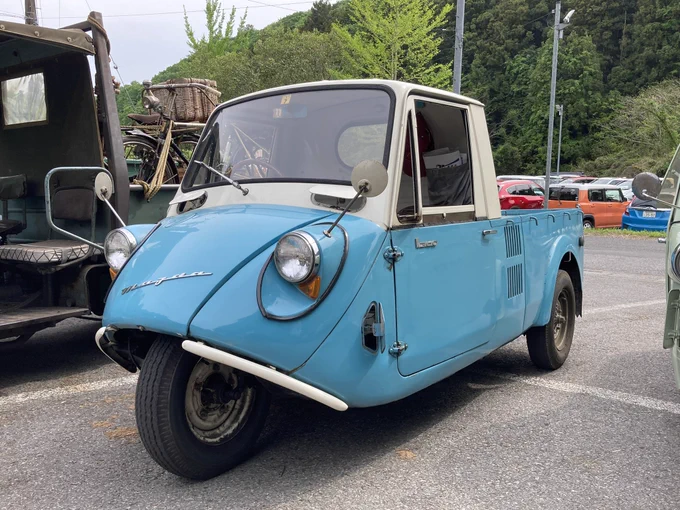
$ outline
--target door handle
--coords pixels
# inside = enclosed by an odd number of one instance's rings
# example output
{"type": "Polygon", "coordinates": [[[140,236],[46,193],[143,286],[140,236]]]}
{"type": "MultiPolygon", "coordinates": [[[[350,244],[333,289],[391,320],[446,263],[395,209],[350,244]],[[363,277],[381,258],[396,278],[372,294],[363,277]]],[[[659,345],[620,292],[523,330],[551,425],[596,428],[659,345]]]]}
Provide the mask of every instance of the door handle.
{"type": "Polygon", "coordinates": [[[497,230],[495,229],[486,229],[482,231],[482,235],[485,236],[490,235],[497,234],[497,230]]]}

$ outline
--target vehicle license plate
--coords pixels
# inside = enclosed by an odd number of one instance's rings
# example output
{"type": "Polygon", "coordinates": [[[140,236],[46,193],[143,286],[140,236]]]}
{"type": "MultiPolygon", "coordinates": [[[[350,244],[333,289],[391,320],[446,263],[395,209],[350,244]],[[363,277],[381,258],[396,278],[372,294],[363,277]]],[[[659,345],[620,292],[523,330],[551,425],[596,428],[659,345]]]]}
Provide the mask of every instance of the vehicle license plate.
{"type": "Polygon", "coordinates": [[[642,216],[644,218],[653,218],[656,216],[656,212],[654,211],[643,211],[642,216]]]}

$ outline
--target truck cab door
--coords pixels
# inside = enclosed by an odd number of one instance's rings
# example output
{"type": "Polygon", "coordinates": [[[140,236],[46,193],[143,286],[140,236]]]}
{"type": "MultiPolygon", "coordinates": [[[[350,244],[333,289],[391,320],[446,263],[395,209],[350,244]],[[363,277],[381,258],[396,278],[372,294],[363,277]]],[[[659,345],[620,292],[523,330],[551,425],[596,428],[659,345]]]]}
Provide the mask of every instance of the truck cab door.
{"type": "Polygon", "coordinates": [[[390,232],[393,249],[402,255],[393,267],[396,292],[397,326],[398,342],[407,346],[397,359],[400,374],[407,376],[479,348],[491,339],[496,322],[498,301],[496,252],[493,241],[499,235],[489,220],[476,217],[475,196],[482,197],[472,190],[478,184],[473,172],[473,167],[468,134],[468,112],[466,108],[431,99],[419,98],[411,101],[406,147],[397,201],[397,217],[402,224],[390,232]]]}

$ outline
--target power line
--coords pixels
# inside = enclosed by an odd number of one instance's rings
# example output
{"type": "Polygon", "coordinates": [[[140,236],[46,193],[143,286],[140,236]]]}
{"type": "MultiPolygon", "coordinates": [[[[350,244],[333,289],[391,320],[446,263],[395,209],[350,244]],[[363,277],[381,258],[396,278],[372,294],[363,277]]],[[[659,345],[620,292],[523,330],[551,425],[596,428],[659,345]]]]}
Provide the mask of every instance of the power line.
{"type": "Polygon", "coordinates": [[[25,20],[25,15],[19,15],[15,13],[4,11],[0,11],[0,13],[1,15],[11,17],[20,19],[25,20]]]}
{"type": "Polygon", "coordinates": [[[267,4],[263,2],[254,0],[247,0],[253,3],[258,4],[261,6],[278,7],[278,8],[294,12],[298,12],[298,10],[296,9],[292,9],[287,7],[283,7],[284,4],[278,4],[280,5],[272,4],[267,4]]]}
{"type": "MultiPolygon", "coordinates": [[[[133,17],[160,16],[163,15],[183,15],[185,11],[170,11],[166,12],[135,13],[115,14],[105,14],[104,18],[133,17]]],[[[309,0],[305,1],[288,2],[279,4],[267,4],[260,2],[256,2],[261,5],[241,6],[235,6],[234,9],[251,9],[271,7],[285,9],[285,6],[295,5],[312,4],[314,0],[309,0]]],[[[61,19],[81,19],[83,16],[62,16],[61,19]]],[[[202,9],[200,10],[188,10],[187,13],[201,13],[206,12],[202,9]]],[[[57,17],[45,17],[42,19],[57,19],[57,17]]],[[[286,9],[295,12],[299,12],[298,10],[292,9],[286,9]]],[[[251,2],[255,0],[247,0],[251,2]]]]}
{"type": "Polygon", "coordinates": [[[528,22],[523,25],[524,26],[526,26],[530,24],[543,19],[551,15],[553,13],[551,12],[550,12],[546,14],[528,22]]]}

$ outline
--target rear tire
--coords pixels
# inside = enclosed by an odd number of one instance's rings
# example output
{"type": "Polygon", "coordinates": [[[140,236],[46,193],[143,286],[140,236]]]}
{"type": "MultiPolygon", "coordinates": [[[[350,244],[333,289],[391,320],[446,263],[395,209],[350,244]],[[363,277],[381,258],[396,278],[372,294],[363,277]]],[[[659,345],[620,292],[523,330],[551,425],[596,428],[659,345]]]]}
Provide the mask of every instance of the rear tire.
{"type": "Polygon", "coordinates": [[[160,466],[177,475],[191,479],[204,480],[219,475],[243,461],[251,452],[266,420],[271,396],[256,379],[248,374],[200,358],[182,349],[180,341],[160,336],[150,348],[144,361],[136,391],[136,420],[142,442],[150,455],[160,466]]]}
{"type": "Polygon", "coordinates": [[[574,287],[569,274],[563,270],[558,270],[552,305],[550,321],[544,327],[534,327],[527,331],[526,335],[529,354],[532,361],[537,367],[548,370],[554,370],[562,366],[568,357],[572,343],[575,324],[575,317],[576,303],[574,287]]]}

